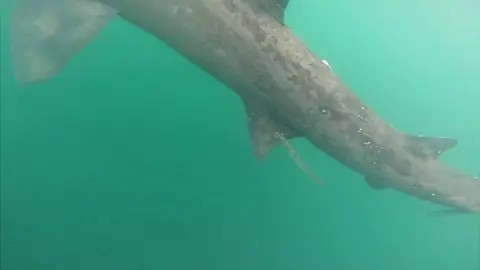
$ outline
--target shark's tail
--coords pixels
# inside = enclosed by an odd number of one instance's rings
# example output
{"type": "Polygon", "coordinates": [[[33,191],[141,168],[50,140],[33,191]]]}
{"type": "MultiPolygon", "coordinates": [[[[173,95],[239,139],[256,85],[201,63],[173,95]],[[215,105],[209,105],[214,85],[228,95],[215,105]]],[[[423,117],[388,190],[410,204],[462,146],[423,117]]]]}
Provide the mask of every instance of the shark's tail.
{"type": "Polygon", "coordinates": [[[56,74],[66,63],[70,57],[79,51],[94,38],[107,23],[111,17],[115,15],[116,11],[102,3],[91,0],[17,0],[17,6],[13,16],[11,34],[11,44],[16,78],[21,84],[31,83],[46,79],[56,74]]]}

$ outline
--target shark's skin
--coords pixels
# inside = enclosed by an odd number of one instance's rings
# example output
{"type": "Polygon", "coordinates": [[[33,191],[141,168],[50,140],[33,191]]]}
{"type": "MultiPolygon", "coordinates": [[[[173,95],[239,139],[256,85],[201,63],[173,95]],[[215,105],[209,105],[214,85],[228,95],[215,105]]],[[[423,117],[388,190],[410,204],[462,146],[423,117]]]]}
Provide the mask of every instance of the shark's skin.
{"type": "Polygon", "coordinates": [[[316,57],[283,23],[283,12],[288,0],[100,0],[117,11],[122,18],[134,24],[163,41],[192,62],[228,86],[240,96],[245,106],[252,143],[258,157],[262,158],[284,138],[304,137],[320,150],[366,177],[368,184],[375,189],[392,188],[418,198],[448,207],[460,212],[480,213],[480,181],[474,177],[461,173],[439,161],[438,156],[456,144],[455,140],[409,136],[393,128],[360,101],[334,73],[327,62],[316,57]]]}

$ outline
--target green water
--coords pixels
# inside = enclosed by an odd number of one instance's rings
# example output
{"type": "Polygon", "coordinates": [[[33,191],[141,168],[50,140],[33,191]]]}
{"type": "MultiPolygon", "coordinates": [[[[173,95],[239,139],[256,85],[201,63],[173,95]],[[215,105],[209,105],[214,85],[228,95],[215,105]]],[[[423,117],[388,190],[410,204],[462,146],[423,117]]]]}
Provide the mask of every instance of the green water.
{"type": "MultiPolygon", "coordinates": [[[[374,191],[367,186],[361,176],[320,152],[303,139],[295,139],[292,143],[305,161],[328,185],[320,186],[301,171],[281,146],[274,150],[265,161],[256,161],[250,146],[242,104],[233,92],[152,37],[119,19],[113,22],[54,79],[23,88],[14,81],[9,52],[8,28],[9,6],[2,6],[1,77],[1,270],[138,270],[162,269],[169,270],[321,270],[479,270],[479,217],[456,215],[431,218],[426,213],[441,207],[390,190],[374,191]]],[[[441,158],[465,173],[480,173],[480,79],[480,2],[476,0],[453,1],[315,0],[291,0],[286,21],[315,53],[328,60],[336,72],[370,107],[400,130],[410,133],[451,137],[459,139],[459,145],[441,158]]]]}

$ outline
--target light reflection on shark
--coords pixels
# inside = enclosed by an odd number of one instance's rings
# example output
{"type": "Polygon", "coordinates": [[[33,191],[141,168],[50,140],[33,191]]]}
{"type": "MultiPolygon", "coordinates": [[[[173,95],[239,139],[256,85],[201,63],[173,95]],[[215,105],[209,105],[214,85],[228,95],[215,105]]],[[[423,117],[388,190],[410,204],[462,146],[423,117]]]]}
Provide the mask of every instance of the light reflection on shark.
{"type": "Polygon", "coordinates": [[[446,206],[460,212],[480,213],[480,182],[470,175],[464,174],[442,163],[437,159],[442,153],[456,145],[454,139],[411,136],[394,129],[360,101],[334,73],[326,61],[318,58],[284,24],[284,12],[289,0],[22,0],[14,16],[12,24],[12,51],[14,55],[17,80],[24,83],[31,83],[46,79],[56,74],[72,55],[80,50],[105,26],[110,18],[117,15],[163,41],[192,62],[234,90],[242,100],[245,107],[252,144],[259,159],[265,157],[272,148],[295,137],[305,137],[316,147],[364,176],[368,185],[377,190],[392,188],[421,199],[446,206]]]}

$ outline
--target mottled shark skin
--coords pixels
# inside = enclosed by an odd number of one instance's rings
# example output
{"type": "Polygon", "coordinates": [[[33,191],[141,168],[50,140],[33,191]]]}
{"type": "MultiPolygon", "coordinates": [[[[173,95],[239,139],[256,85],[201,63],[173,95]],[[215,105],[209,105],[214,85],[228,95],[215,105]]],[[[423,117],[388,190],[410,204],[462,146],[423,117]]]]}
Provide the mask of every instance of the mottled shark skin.
{"type": "Polygon", "coordinates": [[[480,181],[476,178],[458,171],[439,161],[437,157],[457,144],[454,139],[413,136],[400,132],[387,123],[358,99],[334,73],[327,62],[315,56],[292,32],[283,22],[284,12],[289,0],[102,0],[98,2],[83,0],[24,0],[13,19],[12,44],[28,44],[13,49],[17,78],[24,83],[31,83],[51,77],[66,63],[68,59],[90,41],[112,15],[116,14],[166,43],[193,63],[225,84],[237,93],[244,103],[253,148],[259,158],[263,158],[284,139],[303,137],[307,139],[316,147],[352,169],[365,176],[366,181],[374,190],[392,188],[412,196],[444,206],[459,212],[480,213],[480,181]],[[76,18],[67,24],[61,22],[70,18],[76,18]],[[24,33],[37,32],[35,38],[24,33]]]}

